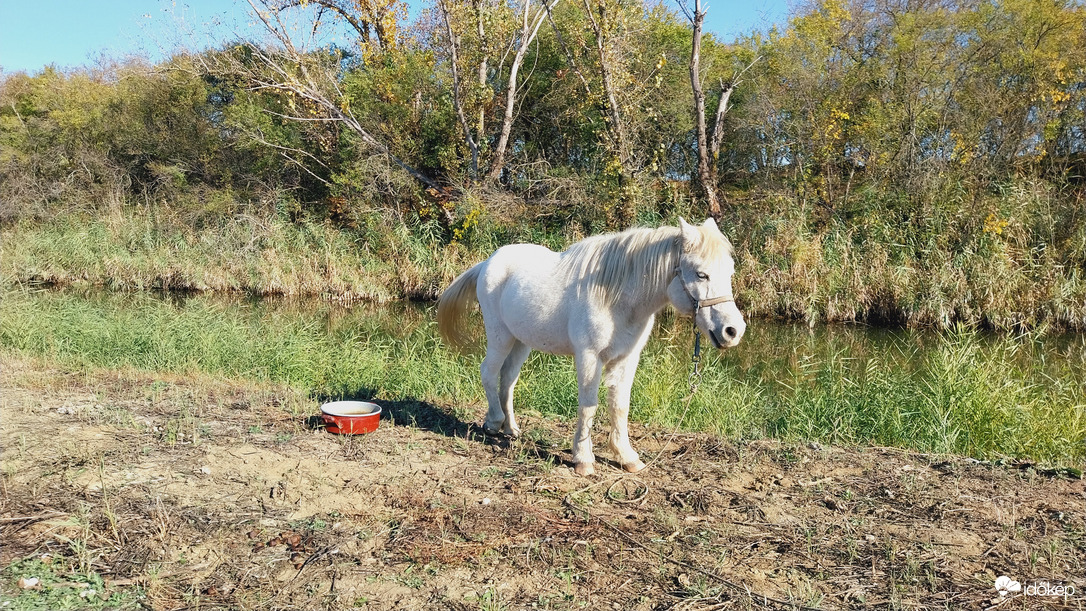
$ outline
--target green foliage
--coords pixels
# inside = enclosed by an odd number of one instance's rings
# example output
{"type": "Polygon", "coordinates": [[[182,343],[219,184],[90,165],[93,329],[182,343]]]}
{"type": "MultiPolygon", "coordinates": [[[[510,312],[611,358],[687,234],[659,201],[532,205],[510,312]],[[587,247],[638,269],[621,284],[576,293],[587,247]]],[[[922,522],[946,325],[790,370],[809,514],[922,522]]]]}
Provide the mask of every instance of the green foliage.
{"type": "Polygon", "coordinates": [[[748,89],[750,97],[736,109],[746,133],[736,135],[744,153],[736,170],[745,174],[752,166],[778,175],[802,197],[839,211],[859,188],[869,184],[884,192],[906,193],[915,209],[935,201],[948,185],[963,184],[973,196],[982,194],[993,185],[1026,174],[1061,181],[1084,145],[1080,131],[1085,99],[1086,57],[1073,51],[1086,43],[1086,8],[1075,2],[956,3],[924,6],[893,0],[857,4],[826,0],[811,4],[794,15],[786,29],[752,36],[746,42],[765,58],[748,89]]]}
{"type": "MultiPolygon", "coordinates": [[[[913,211],[930,205],[950,187],[963,186],[969,198],[1023,175],[1056,182],[1080,176],[1086,59],[1074,51],[1086,44],[1086,8],[1063,1],[918,5],[891,0],[860,4],[827,0],[798,7],[787,28],[753,33],[728,46],[709,36],[702,47],[710,115],[716,110],[715,83],[728,83],[751,64],[730,102],[720,165],[724,179],[756,187],[780,189],[836,214],[849,214],[856,195],[867,189],[906,196],[913,211]]],[[[374,148],[337,124],[320,104],[287,91],[255,86],[276,76],[249,46],[241,45],[148,67],[137,64],[65,75],[49,68],[37,76],[9,75],[0,88],[0,161],[8,191],[38,215],[52,202],[73,200],[94,185],[108,185],[123,202],[134,195],[169,199],[198,184],[249,192],[254,184],[297,190],[305,211],[333,219],[356,202],[393,204],[400,212],[416,209],[417,191],[369,159],[374,148]]],[[[531,202],[571,179],[580,182],[609,226],[622,226],[655,204],[653,188],[628,180],[634,174],[655,181],[686,178],[693,169],[691,101],[687,63],[691,43],[689,26],[663,7],[596,1],[589,16],[580,5],[559,4],[529,50],[519,82],[510,162],[501,184],[531,202]],[[620,124],[614,122],[606,96],[613,92],[620,124]],[[607,212],[619,200],[631,211],[607,212]]],[[[331,98],[397,156],[442,183],[461,184],[472,179],[467,141],[453,110],[450,39],[438,15],[408,38],[378,48],[366,40],[362,53],[320,48],[305,58],[337,79],[331,98]]],[[[450,25],[456,33],[463,111],[486,163],[494,129],[501,122],[507,74],[500,50],[517,39],[520,18],[510,5],[448,3],[450,25]]]]}
{"type": "MultiPolygon", "coordinates": [[[[387,56],[370,64],[364,69],[351,70],[344,74],[342,86],[344,95],[343,101],[355,113],[366,118],[368,122],[393,150],[412,161],[415,166],[433,174],[440,175],[456,170],[458,147],[455,122],[446,74],[436,69],[438,62],[432,51],[420,49],[398,53],[393,57],[387,56]]],[[[355,150],[354,155],[361,155],[364,151],[355,150]]]]}
{"type": "MultiPolygon", "coordinates": [[[[354,263],[350,247],[365,254],[369,267],[388,266],[362,295],[432,296],[457,266],[509,241],[538,241],[560,248],[586,234],[705,215],[687,185],[696,163],[688,68],[690,26],[664,6],[595,1],[557,5],[528,49],[518,78],[509,151],[496,180],[483,179],[505,110],[510,50],[520,40],[521,14],[510,4],[446,2],[455,35],[464,121],[478,144],[481,167],[476,172],[452,88],[452,43],[438,8],[405,37],[401,12],[381,12],[384,34],[372,30],[356,47],[315,49],[275,69],[260,46],[237,44],[148,66],[137,61],[94,70],[6,75],[0,85],[0,221],[12,237],[31,241],[6,250],[5,278],[58,281],[80,277],[115,286],[229,287],[259,292],[356,291],[358,284],[313,281],[320,269],[298,236],[343,231],[333,251],[354,263]],[[330,106],[287,88],[261,85],[311,75],[330,106]],[[269,271],[285,253],[302,258],[307,273],[269,271]],[[265,260],[236,265],[222,261],[235,251],[265,260]],[[433,180],[423,185],[388,154],[433,180]]],[[[861,3],[822,0],[798,6],[787,27],[752,33],[731,44],[706,36],[701,49],[709,115],[716,111],[718,86],[742,76],[727,111],[718,175],[727,183],[723,222],[739,248],[738,292],[749,312],[817,320],[860,320],[946,327],[958,321],[1001,328],[1086,325],[1086,223],[1083,218],[1086,96],[1086,7],[1062,0],[921,4],[890,0],[861,3]]]]}

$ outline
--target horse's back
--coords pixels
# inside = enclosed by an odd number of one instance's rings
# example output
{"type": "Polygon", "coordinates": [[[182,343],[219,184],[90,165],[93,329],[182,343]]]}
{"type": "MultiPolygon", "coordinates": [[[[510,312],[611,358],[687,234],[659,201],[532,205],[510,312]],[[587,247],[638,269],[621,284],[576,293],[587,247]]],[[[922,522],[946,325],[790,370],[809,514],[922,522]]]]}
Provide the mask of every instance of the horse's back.
{"type": "Polygon", "coordinates": [[[543,246],[531,244],[512,244],[498,249],[490,258],[479,279],[478,299],[486,321],[489,313],[492,324],[499,324],[520,341],[535,349],[553,353],[570,353],[572,349],[568,336],[568,314],[563,304],[565,289],[559,270],[561,255],[543,246]]]}
{"type": "Polygon", "coordinates": [[[487,296],[492,296],[504,302],[511,303],[522,300],[539,301],[549,301],[548,296],[554,296],[556,284],[555,275],[560,258],[559,254],[543,246],[532,244],[514,244],[500,247],[490,258],[481,275],[478,288],[480,302],[487,296]]]}
{"type": "Polygon", "coordinates": [[[500,248],[494,252],[488,260],[483,276],[486,287],[493,289],[499,284],[503,284],[511,278],[531,278],[537,280],[549,276],[553,271],[559,259],[559,254],[544,246],[524,243],[507,245],[500,248]]]}

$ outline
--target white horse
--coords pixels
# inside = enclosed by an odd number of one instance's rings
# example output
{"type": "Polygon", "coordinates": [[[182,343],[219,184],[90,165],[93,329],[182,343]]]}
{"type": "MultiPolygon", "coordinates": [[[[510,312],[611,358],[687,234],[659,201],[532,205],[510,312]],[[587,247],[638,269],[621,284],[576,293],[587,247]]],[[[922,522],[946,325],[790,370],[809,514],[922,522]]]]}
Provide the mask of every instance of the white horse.
{"type": "Polygon", "coordinates": [[[440,296],[437,315],[440,333],[454,346],[466,344],[462,321],[472,301],[478,300],[483,317],[488,348],[480,370],[489,410],[483,427],[490,434],[520,435],[513,408],[513,390],[530,349],[574,356],[577,371],[579,408],[572,452],[576,473],[589,476],[595,469],[591,435],[601,377],[606,389],[612,427],[608,442],[619,463],[629,472],[637,472],[645,466],[629,442],[627,423],[632,384],[640,355],[648,339],[656,313],[669,303],[681,314],[694,317],[696,326],[719,348],[736,346],[747,326],[732,297],[733,248],[711,217],[698,227],[680,220],[680,227],[642,228],[586,238],[558,254],[540,245],[516,244],[503,247],[459,276],[440,296]]]}

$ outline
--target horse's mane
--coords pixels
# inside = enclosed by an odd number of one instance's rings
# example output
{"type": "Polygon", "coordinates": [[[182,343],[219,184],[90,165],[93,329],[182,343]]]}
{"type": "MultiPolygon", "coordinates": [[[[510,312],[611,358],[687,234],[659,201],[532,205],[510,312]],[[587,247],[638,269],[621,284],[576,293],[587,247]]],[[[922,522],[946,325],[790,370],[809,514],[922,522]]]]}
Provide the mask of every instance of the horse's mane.
{"type": "MultiPolygon", "coordinates": [[[[636,294],[643,294],[653,287],[668,284],[678,266],[682,240],[679,228],[666,226],[655,229],[647,228],[634,228],[621,232],[592,236],[572,245],[563,253],[561,266],[571,282],[576,283],[579,288],[609,304],[614,304],[625,291],[631,290],[636,294]]],[[[715,259],[724,255],[731,255],[731,243],[717,232],[713,234],[708,228],[697,226],[697,230],[703,235],[697,248],[702,256],[715,259]]]]}

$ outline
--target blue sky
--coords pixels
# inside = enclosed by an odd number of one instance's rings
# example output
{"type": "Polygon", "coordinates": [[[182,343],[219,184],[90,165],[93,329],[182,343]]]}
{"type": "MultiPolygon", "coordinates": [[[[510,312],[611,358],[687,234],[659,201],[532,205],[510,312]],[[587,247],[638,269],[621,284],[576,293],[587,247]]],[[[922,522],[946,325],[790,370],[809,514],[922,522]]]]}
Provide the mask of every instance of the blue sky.
{"type": "MultiPolygon", "coordinates": [[[[0,68],[6,73],[21,71],[34,73],[51,64],[63,68],[96,65],[99,59],[121,59],[130,55],[141,55],[157,61],[178,48],[204,48],[221,41],[243,36],[260,39],[260,31],[247,16],[248,4],[243,0],[0,0],[0,68]]],[[[790,0],[703,0],[707,7],[706,30],[716,33],[726,40],[756,28],[765,29],[774,23],[784,23],[790,0]]],[[[429,4],[424,0],[409,0],[414,7],[429,4]]]]}

